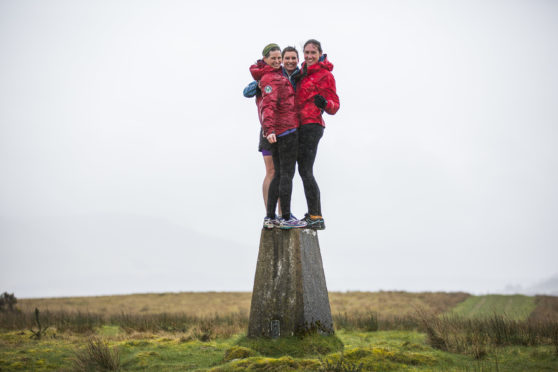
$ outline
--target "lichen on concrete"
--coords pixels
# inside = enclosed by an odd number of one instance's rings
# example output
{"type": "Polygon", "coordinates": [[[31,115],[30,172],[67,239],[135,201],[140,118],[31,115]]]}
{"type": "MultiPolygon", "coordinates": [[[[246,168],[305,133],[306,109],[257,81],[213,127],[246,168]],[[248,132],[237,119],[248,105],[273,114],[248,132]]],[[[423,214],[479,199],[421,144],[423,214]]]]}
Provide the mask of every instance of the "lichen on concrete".
{"type": "Polygon", "coordinates": [[[333,333],[333,327],[327,290],[317,233],[313,230],[307,229],[298,229],[286,230],[274,229],[270,230],[262,229],[251,307],[248,337],[272,337],[271,321],[279,321],[280,336],[290,336],[314,330],[327,334],[333,333]]]}

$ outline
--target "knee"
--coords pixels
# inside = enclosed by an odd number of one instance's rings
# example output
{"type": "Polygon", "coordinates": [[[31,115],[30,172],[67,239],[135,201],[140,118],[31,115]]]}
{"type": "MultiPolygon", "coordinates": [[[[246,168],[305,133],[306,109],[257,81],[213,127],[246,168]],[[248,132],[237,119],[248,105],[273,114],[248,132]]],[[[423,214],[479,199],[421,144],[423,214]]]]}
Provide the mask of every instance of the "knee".
{"type": "Polygon", "coordinates": [[[291,171],[285,172],[281,172],[283,173],[283,177],[281,177],[289,180],[291,180],[293,179],[295,174],[295,170],[294,169],[291,171]]]}
{"type": "Polygon", "coordinates": [[[266,170],[266,178],[273,179],[273,178],[275,175],[275,170],[273,166],[271,167],[267,167],[266,170]]]}
{"type": "Polygon", "coordinates": [[[311,168],[301,167],[299,165],[298,170],[298,172],[300,176],[303,180],[311,179],[313,176],[313,172],[311,168]]]}

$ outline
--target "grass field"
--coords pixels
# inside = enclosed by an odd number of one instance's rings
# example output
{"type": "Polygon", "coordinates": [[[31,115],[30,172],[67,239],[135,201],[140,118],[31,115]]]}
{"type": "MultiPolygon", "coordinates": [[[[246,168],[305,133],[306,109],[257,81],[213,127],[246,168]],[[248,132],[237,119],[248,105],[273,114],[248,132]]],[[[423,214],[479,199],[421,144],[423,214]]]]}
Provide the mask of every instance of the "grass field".
{"type": "MultiPolygon", "coordinates": [[[[250,309],[251,292],[183,292],[177,293],[143,294],[87,297],[49,298],[41,299],[19,299],[18,306],[24,311],[32,311],[37,307],[44,310],[59,311],[75,311],[110,314],[131,313],[151,314],[168,313],[184,313],[196,316],[237,313],[248,314],[250,309]]],[[[374,312],[386,315],[396,315],[401,316],[413,313],[420,307],[436,313],[441,313],[449,310],[471,295],[464,293],[430,292],[420,293],[396,292],[332,292],[329,294],[332,313],[374,312]]]]}
{"type": "Polygon", "coordinates": [[[504,315],[509,319],[520,320],[527,319],[536,308],[536,301],[535,297],[519,295],[508,296],[502,295],[488,295],[484,296],[471,296],[464,301],[453,308],[450,313],[454,315],[470,318],[477,318],[488,317],[494,314],[504,315]]]}
{"type": "Polygon", "coordinates": [[[303,339],[253,340],[245,338],[250,299],[250,293],[212,293],[175,293],[47,299],[24,299],[17,302],[18,312],[0,312],[0,371],[85,371],[108,370],[131,371],[182,371],[189,370],[223,372],[230,371],[552,371],[558,370],[558,298],[550,296],[473,296],[463,293],[354,292],[329,294],[336,330],[334,337],[311,335],[303,339]],[[39,331],[33,311],[39,307],[42,327],[48,327],[38,339],[31,331],[39,331]]]}

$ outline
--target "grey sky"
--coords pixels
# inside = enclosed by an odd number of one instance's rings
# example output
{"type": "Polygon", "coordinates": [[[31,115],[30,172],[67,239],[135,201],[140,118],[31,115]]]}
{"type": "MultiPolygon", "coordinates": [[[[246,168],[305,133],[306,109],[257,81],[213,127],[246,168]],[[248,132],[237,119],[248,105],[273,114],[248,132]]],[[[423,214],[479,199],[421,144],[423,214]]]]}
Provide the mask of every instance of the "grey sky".
{"type": "MultiPolygon", "coordinates": [[[[0,275],[0,287],[22,297],[188,290],[251,290],[264,207],[260,196],[264,167],[257,149],[258,122],[255,104],[240,93],[250,79],[248,69],[268,42],[299,47],[310,37],[320,40],[333,65],[342,107],[337,115],[325,117],[327,128],[319,150],[315,171],[320,185],[327,229],[319,234],[329,290],[461,290],[484,293],[502,290],[508,284],[528,286],[557,274],[558,250],[558,149],[558,3],[551,1],[322,1],[267,3],[212,1],[0,1],[0,249],[3,265],[0,275]]],[[[295,179],[292,210],[299,217],[307,211],[299,177],[295,179]]]]}

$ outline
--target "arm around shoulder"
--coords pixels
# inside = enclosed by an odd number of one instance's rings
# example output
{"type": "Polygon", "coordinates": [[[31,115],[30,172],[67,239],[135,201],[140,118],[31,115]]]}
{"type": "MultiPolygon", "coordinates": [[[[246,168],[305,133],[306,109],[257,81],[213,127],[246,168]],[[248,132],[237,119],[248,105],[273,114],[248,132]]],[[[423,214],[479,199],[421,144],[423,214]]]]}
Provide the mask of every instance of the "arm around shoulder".
{"type": "Polygon", "coordinates": [[[253,81],[244,88],[243,95],[247,98],[251,98],[257,95],[258,86],[258,82],[257,81],[253,81]]]}

